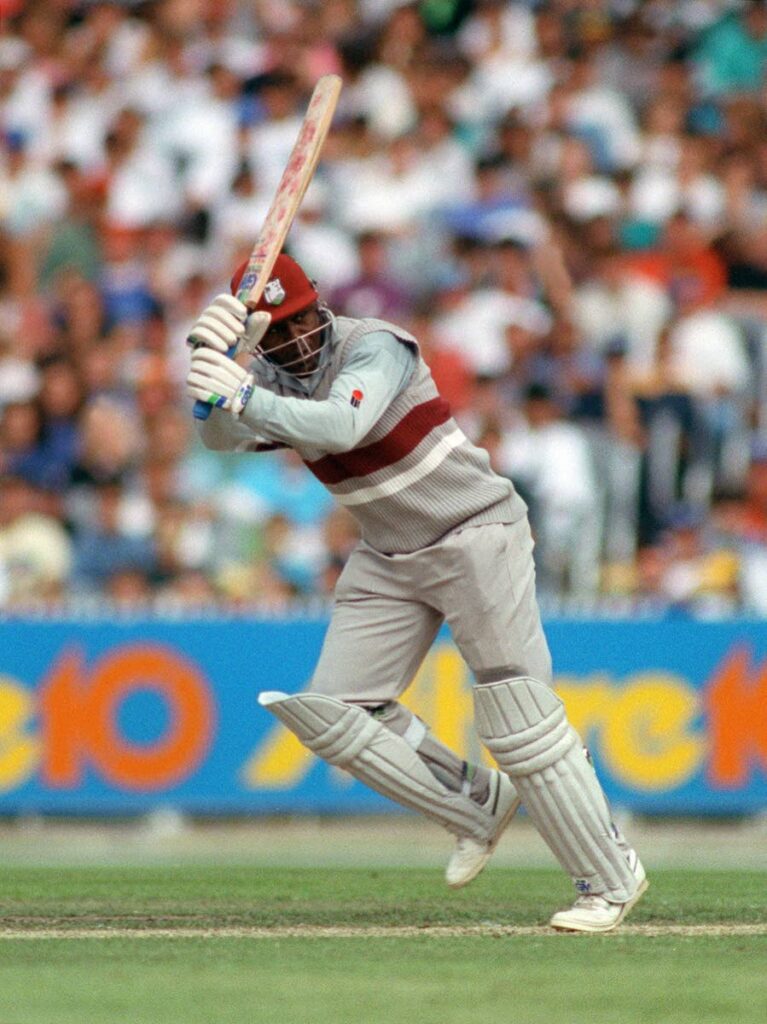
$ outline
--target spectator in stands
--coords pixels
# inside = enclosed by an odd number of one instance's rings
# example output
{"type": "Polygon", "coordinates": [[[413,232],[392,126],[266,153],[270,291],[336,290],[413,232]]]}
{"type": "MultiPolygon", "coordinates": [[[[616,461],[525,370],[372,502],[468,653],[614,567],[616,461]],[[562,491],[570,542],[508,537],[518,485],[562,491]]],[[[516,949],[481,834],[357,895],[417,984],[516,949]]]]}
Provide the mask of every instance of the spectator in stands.
{"type": "Polygon", "coordinates": [[[37,402],[9,403],[4,407],[0,421],[0,471],[22,478],[32,485],[45,490],[62,490],[68,480],[67,465],[60,462],[59,454],[45,437],[43,416],[37,402]]]}
{"type": "Polygon", "coordinates": [[[0,477],[0,609],[32,607],[41,603],[52,605],[65,597],[72,563],[72,545],[68,534],[58,517],[50,512],[50,504],[42,492],[22,477],[12,476],[5,472],[0,477]]]}
{"type": "Polygon", "coordinates": [[[526,246],[509,237],[498,243],[494,250],[493,277],[485,286],[469,292],[439,324],[440,331],[448,344],[457,348],[475,375],[501,376],[511,368],[512,354],[507,344],[506,329],[516,322],[527,331],[540,336],[547,334],[552,325],[551,315],[537,297],[537,286],[532,270],[530,254],[526,246]]]}
{"type": "Polygon", "coordinates": [[[753,446],[742,496],[718,501],[714,508],[712,522],[722,541],[738,554],[739,572],[738,585],[741,604],[746,611],[762,616],[767,615],[767,442],[758,439],[753,446]]]}
{"type": "Polygon", "coordinates": [[[291,249],[296,259],[301,260],[310,275],[327,294],[338,288],[343,288],[358,275],[360,267],[359,248],[354,239],[344,228],[332,222],[328,215],[330,210],[330,189],[327,183],[316,176],[308,187],[297,216],[291,228],[291,249]],[[332,251],[335,255],[332,261],[327,260],[327,251],[332,251]]]}
{"type": "Polygon", "coordinates": [[[509,477],[521,483],[524,492],[531,500],[531,520],[536,538],[539,585],[546,596],[563,593],[581,598],[593,598],[597,593],[599,581],[600,526],[597,513],[597,485],[587,439],[579,427],[565,421],[552,393],[543,385],[530,384],[525,395],[524,408],[526,425],[505,438],[500,463],[509,477]]]}
{"type": "Polygon", "coordinates": [[[91,523],[81,521],[76,525],[73,538],[73,561],[72,584],[75,591],[86,596],[107,591],[116,574],[129,573],[129,582],[138,580],[132,574],[152,574],[156,567],[156,552],[151,539],[135,533],[125,509],[123,488],[117,483],[106,482],[95,487],[91,493],[93,512],[91,523]]]}
{"type": "Polygon", "coordinates": [[[474,397],[474,380],[467,361],[457,348],[449,345],[441,335],[431,314],[431,302],[425,298],[413,311],[409,316],[405,316],[402,321],[406,327],[418,340],[422,355],[429,366],[438,391],[447,402],[458,419],[462,421],[464,413],[470,412],[474,397]]]}
{"type": "Polygon", "coordinates": [[[83,409],[79,421],[81,441],[79,459],[72,472],[72,483],[76,485],[96,485],[118,482],[127,478],[137,465],[141,449],[138,421],[120,404],[105,398],[98,398],[83,409]]]}
{"type": "Polygon", "coordinates": [[[179,216],[183,211],[183,196],[169,156],[149,140],[146,117],[136,108],[124,108],[117,115],[105,140],[106,159],[104,168],[105,200],[105,213],[108,223],[115,229],[136,230],[167,216],[179,216]]]}
{"type": "Polygon", "coordinates": [[[10,334],[0,333],[0,410],[10,403],[23,403],[34,399],[39,389],[39,372],[33,361],[24,357],[17,351],[10,334]]]}
{"type": "Polygon", "coordinates": [[[67,267],[56,276],[52,284],[52,306],[51,325],[55,333],[55,347],[76,362],[87,358],[103,339],[108,326],[104,308],[104,297],[97,282],[87,280],[75,268],[67,267]]]}
{"type": "Polygon", "coordinates": [[[70,160],[61,160],[52,165],[67,193],[66,208],[54,224],[47,231],[42,250],[42,258],[38,276],[43,289],[47,291],[61,274],[72,271],[87,281],[96,281],[100,273],[103,256],[101,245],[99,218],[101,214],[102,197],[100,187],[92,174],[85,171],[70,160]]]}
{"type": "Polygon", "coordinates": [[[735,599],[738,569],[738,559],[732,551],[719,546],[706,528],[706,518],[702,512],[690,506],[679,506],[671,512],[662,542],[666,552],[667,563],[660,580],[660,593],[672,609],[692,613],[721,614],[731,611],[735,605],[735,599]]]}
{"type": "Polygon", "coordinates": [[[63,482],[68,483],[71,477],[72,470],[78,459],[80,440],[78,420],[85,398],[80,377],[72,363],[64,357],[55,357],[41,366],[41,380],[38,404],[42,416],[44,444],[60,468],[63,482]]]}
{"type": "Polygon", "coordinates": [[[413,301],[391,272],[389,251],[386,236],[379,231],[368,231],[360,234],[357,239],[357,247],[359,258],[359,271],[354,278],[331,293],[330,301],[333,308],[343,315],[354,317],[371,317],[394,321],[405,316],[413,301]]]}
{"type": "Polygon", "coordinates": [[[2,202],[2,226],[11,236],[34,237],[40,235],[48,224],[62,215],[66,209],[67,195],[64,185],[52,169],[33,160],[29,152],[25,137],[20,133],[6,133],[4,150],[7,156],[0,181],[4,198],[2,202]]]}
{"type": "Polygon", "coordinates": [[[696,49],[695,56],[704,89],[713,94],[730,94],[742,91],[756,91],[763,85],[767,62],[767,10],[762,2],[746,3],[741,12],[726,13],[724,18],[704,33],[696,49]]]}
{"type": "Polygon", "coordinates": [[[695,418],[693,441],[696,449],[698,479],[694,486],[703,491],[689,497],[709,502],[714,488],[735,486],[741,482],[742,462],[738,451],[748,444],[749,387],[752,370],[742,330],[732,317],[717,308],[699,280],[677,281],[674,293],[676,316],[669,329],[669,376],[691,396],[695,418]]]}
{"type": "Polygon", "coordinates": [[[249,518],[252,522],[262,522],[276,515],[297,526],[318,526],[329,513],[334,505],[326,490],[311,474],[307,474],[299,457],[292,450],[267,455],[263,458],[241,461],[234,471],[230,488],[230,496],[236,499],[241,508],[250,507],[249,518]]]}

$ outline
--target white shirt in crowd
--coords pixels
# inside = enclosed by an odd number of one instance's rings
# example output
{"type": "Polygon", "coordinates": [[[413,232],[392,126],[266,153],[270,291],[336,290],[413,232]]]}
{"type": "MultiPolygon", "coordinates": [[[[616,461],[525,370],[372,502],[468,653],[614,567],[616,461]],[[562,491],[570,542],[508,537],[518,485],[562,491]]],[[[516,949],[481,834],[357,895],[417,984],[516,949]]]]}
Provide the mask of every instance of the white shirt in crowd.
{"type": "Polygon", "coordinates": [[[591,454],[586,436],[577,425],[560,420],[536,428],[522,427],[509,432],[503,440],[500,459],[503,472],[527,485],[539,504],[544,517],[580,517],[584,511],[595,508],[597,487],[591,454]]]}
{"type": "Polygon", "coordinates": [[[573,318],[585,343],[601,352],[617,335],[625,339],[627,346],[626,356],[629,367],[637,373],[648,373],[654,365],[660,332],[669,321],[672,313],[672,305],[665,289],[659,284],[639,275],[629,275],[612,284],[602,279],[593,279],[573,291],[573,318]]]}
{"type": "Polygon", "coordinates": [[[535,300],[490,288],[469,293],[455,309],[438,320],[436,327],[445,344],[459,351],[475,375],[499,376],[510,370],[512,359],[506,339],[506,328],[517,324],[533,334],[544,335],[551,329],[551,316],[541,304],[535,300]]]}
{"type": "Polygon", "coordinates": [[[158,151],[153,151],[146,147],[138,147],[115,172],[109,183],[107,197],[106,210],[109,221],[127,227],[144,227],[156,221],[163,221],[178,216],[181,211],[181,196],[171,163],[158,151]]]}
{"type": "Polygon", "coordinates": [[[742,393],[748,387],[750,376],[750,367],[742,332],[731,318],[712,309],[704,309],[680,318],[670,331],[671,366],[677,380],[682,381],[691,393],[702,398],[714,397],[719,392],[742,393]]]}

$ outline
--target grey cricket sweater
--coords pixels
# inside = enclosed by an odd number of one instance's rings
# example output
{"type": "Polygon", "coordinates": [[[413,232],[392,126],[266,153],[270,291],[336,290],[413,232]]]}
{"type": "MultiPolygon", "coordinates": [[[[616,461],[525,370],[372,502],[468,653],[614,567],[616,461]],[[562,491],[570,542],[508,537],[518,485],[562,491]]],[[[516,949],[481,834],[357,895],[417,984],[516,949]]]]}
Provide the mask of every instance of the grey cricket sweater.
{"type": "Polygon", "coordinates": [[[383,320],[340,318],[335,319],[330,357],[313,391],[297,394],[289,379],[259,358],[250,366],[258,384],[238,423],[226,412],[215,409],[201,427],[202,441],[210,448],[241,451],[261,451],[281,447],[295,448],[309,469],[358,520],[364,541],[384,553],[406,553],[425,547],[459,526],[515,521],[526,515],[526,506],[509,481],[492,471],[488,453],[472,444],[461,430],[441,396],[411,334],[383,320]],[[393,359],[355,361],[352,354],[371,334],[385,331],[413,352],[413,371],[403,374],[393,359]],[[371,404],[375,404],[373,424],[361,438],[355,410],[365,410],[364,422],[369,424],[371,404]],[[388,390],[381,382],[382,368],[396,378],[388,390]]]}

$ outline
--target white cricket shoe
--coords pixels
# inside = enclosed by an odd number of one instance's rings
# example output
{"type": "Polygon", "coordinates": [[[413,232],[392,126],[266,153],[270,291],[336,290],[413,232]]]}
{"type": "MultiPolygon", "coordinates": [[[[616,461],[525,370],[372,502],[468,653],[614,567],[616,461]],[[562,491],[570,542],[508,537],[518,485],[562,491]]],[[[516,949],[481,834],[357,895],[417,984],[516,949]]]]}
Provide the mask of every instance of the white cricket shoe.
{"type": "Polygon", "coordinates": [[[481,841],[470,837],[458,837],[454,851],[447,865],[445,876],[448,886],[455,889],[463,887],[473,880],[482,871],[495,849],[505,829],[518,810],[521,802],[508,776],[498,771],[493,771],[489,795],[484,805],[492,817],[488,840],[481,841]]]}
{"type": "Polygon", "coordinates": [[[559,930],[596,933],[610,931],[617,927],[645,892],[649,886],[644,869],[635,852],[632,849],[633,859],[630,863],[637,880],[637,888],[632,898],[623,903],[610,902],[601,895],[587,894],[579,896],[571,908],[554,914],[550,921],[552,927],[559,930]]]}

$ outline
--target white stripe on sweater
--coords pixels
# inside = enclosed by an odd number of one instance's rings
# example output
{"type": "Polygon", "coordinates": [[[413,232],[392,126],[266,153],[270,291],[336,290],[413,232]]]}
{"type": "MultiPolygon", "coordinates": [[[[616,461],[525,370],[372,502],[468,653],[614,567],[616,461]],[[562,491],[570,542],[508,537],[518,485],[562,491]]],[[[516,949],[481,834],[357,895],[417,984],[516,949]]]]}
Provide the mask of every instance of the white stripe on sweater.
{"type": "Polygon", "coordinates": [[[467,439],[461,429],[457,428],[440,440],[417,464],[379,484],[363,487],[347,494],[335,494],[336,499],[344,505],[355,505],[364,504],[396,493],[422,479],[439,466],[452,450],[460,446],[467,439]]]}

